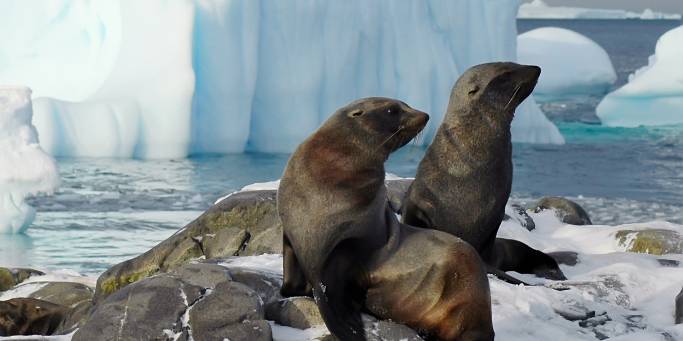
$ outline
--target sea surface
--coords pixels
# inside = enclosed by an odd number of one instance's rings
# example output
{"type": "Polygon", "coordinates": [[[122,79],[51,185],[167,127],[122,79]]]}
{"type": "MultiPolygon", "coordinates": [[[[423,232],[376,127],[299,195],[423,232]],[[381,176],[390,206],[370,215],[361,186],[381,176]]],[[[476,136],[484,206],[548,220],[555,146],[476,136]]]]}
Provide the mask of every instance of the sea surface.
{"type": "MultiPolygon", "coordinates": [[[[94,276],[112,265],[144,252],[195,218],[218,198],[251,183],[279,179],[288,158],[286,154],[247,154],[199,157],[180,160],[60,159],[59,164],[63,182],[55,196],[34,198],[32,202],[38,209],[37,218],[25,235],[12,236],[0,235],[0,266],[27,266],[43,269],[69,269],[94,276]]],[[[633,128],[609,128],[601,126],[594,110],[603,95],[594,95],[541,104],[543,110],[558,126],[568,142],[560,146],[515,144],[514,149],[514,179],[512,201],[529,205],[542,196],[556,195],[569,197],[584,205],[596,224],[619,224],[660,220],[683,223],[683,127],[633,128]]],[[[618,73],[617,87],[625,83],[629,74],[646,64],[659,36],[682,23],[677,21],[595,20],[522,20],[517,24],[520,32],[543,26],[559,26],[577,31],[593,39],[606,49],[618,73]]],[[[388,161],[388,171],[401,176],[412,177],[423,154],[422,148],[407,146],[388,161]]]]}

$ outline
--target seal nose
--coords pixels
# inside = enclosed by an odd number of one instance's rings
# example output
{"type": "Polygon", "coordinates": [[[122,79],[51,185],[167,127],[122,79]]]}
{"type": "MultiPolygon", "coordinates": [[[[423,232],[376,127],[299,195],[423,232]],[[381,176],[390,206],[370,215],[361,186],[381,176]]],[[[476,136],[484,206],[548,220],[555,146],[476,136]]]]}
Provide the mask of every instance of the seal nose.
{"type": "Polygon", "coordinates": [[[521,65],[521,67],[519,71],[527,77],[530,81],[535,82],[539,79],[541,73],[541,69],[539,66],[531,65],[521,65]]]}
{"type": "Polygon", "coordinates": [[[425,126],[429,119],[429,115],[425,113],[420,111],[414,110],[408,117],[405,123],[406,126],[409,127],[414,128],[421,129],[425,126]]]}

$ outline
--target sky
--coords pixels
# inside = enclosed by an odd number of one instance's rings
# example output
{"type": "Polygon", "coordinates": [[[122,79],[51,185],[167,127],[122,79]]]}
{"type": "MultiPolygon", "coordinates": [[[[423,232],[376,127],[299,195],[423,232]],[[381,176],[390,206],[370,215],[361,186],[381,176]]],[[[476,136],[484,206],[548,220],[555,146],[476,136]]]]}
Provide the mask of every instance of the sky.
{"type": "MultiPolygon", "coordinates": [[[[548,5],[557,6],[586,7],[599,8],[622,9],[637,11],[641,11],[646,8],[650,8],[656,11],[676,13],[683,13],[683,0],[544,0],[548,5]]],[[[530,2],[533,0],[524,0],[524,2],[530,2]]]]}

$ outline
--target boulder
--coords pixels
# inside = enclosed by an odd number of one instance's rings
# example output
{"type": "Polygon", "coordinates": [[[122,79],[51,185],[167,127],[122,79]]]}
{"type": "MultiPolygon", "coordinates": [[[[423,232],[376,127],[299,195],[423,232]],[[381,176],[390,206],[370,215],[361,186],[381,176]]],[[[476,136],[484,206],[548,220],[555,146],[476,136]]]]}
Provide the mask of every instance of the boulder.
{"type": "Polygon", "coordinates": [[[27,279],[31,276],[38,275],[44,275],[44,273],[40,271],[32,269],[24,268],[8,268],[0,267],[0,292],[5,291],[10,289],[16,285],[21,283],[27,279]]]}
{"type": "Polygon", "coordinates": [[[83,302],[91,301],[93,294],[93,289],[83,284],[71,282],[48,282],[42,287],[28,296],[29,297],[46,301],[66,307],[71,308],[83,302]]]}
{"type": "Polygon", "coordinates": [[[77,304],[67,311],[64,318],[62,322],[55,332],[55,334],[68,334],[72,332],[76,329],[85,324],[89,318],[94,308],[91,300],[86,300],[88,301],[83,301],[77,304]]]}
{"type": "Polygon", "coordinates": [[[321,316],[315,301],[311,298],[307,297],[290,297],[268,304],[265,310],[267,319],[272,320],[281,325],[301,329],[306,329],[317,326],[324,325],[324,321],[321,316]]]}
{"type": "Polygon", "coordinates": [[[189,320],[193,338],[198,341],[221,340],[225,339],[234,340],[241,340],[268,341],[272,340],[272,332],[269,324],[264,319],[264,308],[258,295],[251,289],[243,284],[229,281],[218,284],[214,290],[196,303],[189,312],[189,320]]]}
{"type": "Polygon", "coordinates": [[[171,274],[186,283],[204,288],[215,288],[220,283],[231,280],[232,278],[226,268],[215,264],[194,263],[185,265],[173,271],[171,274]]]}
{"type": "Polygon", "coordinates": [[[182,333],[186,327],[182,317],[191,305],[202,296],[202,288],[182,282],[178,279],[168,275],[159,275],[127,286],[116,292],[97,304],[87,322],[80,327],[73,337],[72,341],[109,340],[145,340],[166,339],[169,334],[182,333]]]}
{"type": "Polygon", "coordinates": [[[168,272],[199,258],[212,258],[241,255],[253,255],[265,253],[282,253],[282,230],[277,213],[275,189],[260,191],[238,192],[217,203],[195,220],[150,250],[139,256],[116,265],[109,269],[98,278],[94,302],[98,302],[125,286],[160,272],[168,272]]]}
{"type": "Polygon", "coordinates": [[[249,287],[256,292],[264,303],[267,304],[281,299],[280,290],[282,283],[282,277],[278,277],[271,274],[239,268],[230,268],[229,271],[234,281],[241,283],[249,287]]]}
{"type": "Polygon", "coordinates": [[[503,219],[504,221],[512,219],[518,223],[529,231],[535,230],[535,223],[531,217],[528,214],[525,208],[515,204],[513,204],[506,208],[506,212],[503,219]]]}
{"type": "Polygon", "coordinates": [[[656,255],[670,254],[675,253],[683,253],[683,241],[679,233],[673,230],[659,229],[645,229],[641,230],[622,230],[617,232],[615,236],[620,246],[625,247],[627,252],[646,253],[656,255]]]}
{"type": "Polygon", "coordinates": [[[0,336],[27,335],[52,335],[58,328],[67,312],[67,308],[53,303],[31,298],[16,298],[5,301],[0,301],[0,336]]]}
{"type": "Polygon", "coordinates": [[[567,224],[578,225],[593,225],[588,214],[580,205],[570,200],[560,197],[544,197],[529,209],[537,213],[546,209],[553,209],[556,213],[561,221],[567,224]]]}

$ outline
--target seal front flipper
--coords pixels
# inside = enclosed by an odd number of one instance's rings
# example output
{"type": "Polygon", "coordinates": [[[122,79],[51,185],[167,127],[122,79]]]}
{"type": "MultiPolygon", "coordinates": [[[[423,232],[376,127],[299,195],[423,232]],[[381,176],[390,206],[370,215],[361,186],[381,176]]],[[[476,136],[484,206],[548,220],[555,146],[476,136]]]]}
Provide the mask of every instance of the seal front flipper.
{"type": "Polygon", "coordinates": [[[313,295],[325,324],[332,334],[341,340],[348,341],[366,341],[361,314],[365,302],[366,288],[369,281],[367,273],[356,259],[352,241],[348,241],[339,245],[333,252],[335,256],[328,259],[318,280],[313,285],[313,295]],[[340,278],[340,274],[347,275],[340,278]]]}
{"type": "Polygon", "coordinates": [[[290,242],[286,235],[283,234],[283,283],[280,292],[283,297],[306,296],[312,296],[312,289],[305,276],[300,266],[290,242]]]}
{"type": "Polygon", "coordinates": [[[504,272],[489,264],[486,264],[486,272],[493,275],[499,279],[511,284],[516,285],[522,284],[526,286],[533,286],[533,285],[520,280],[504,272]]]}

